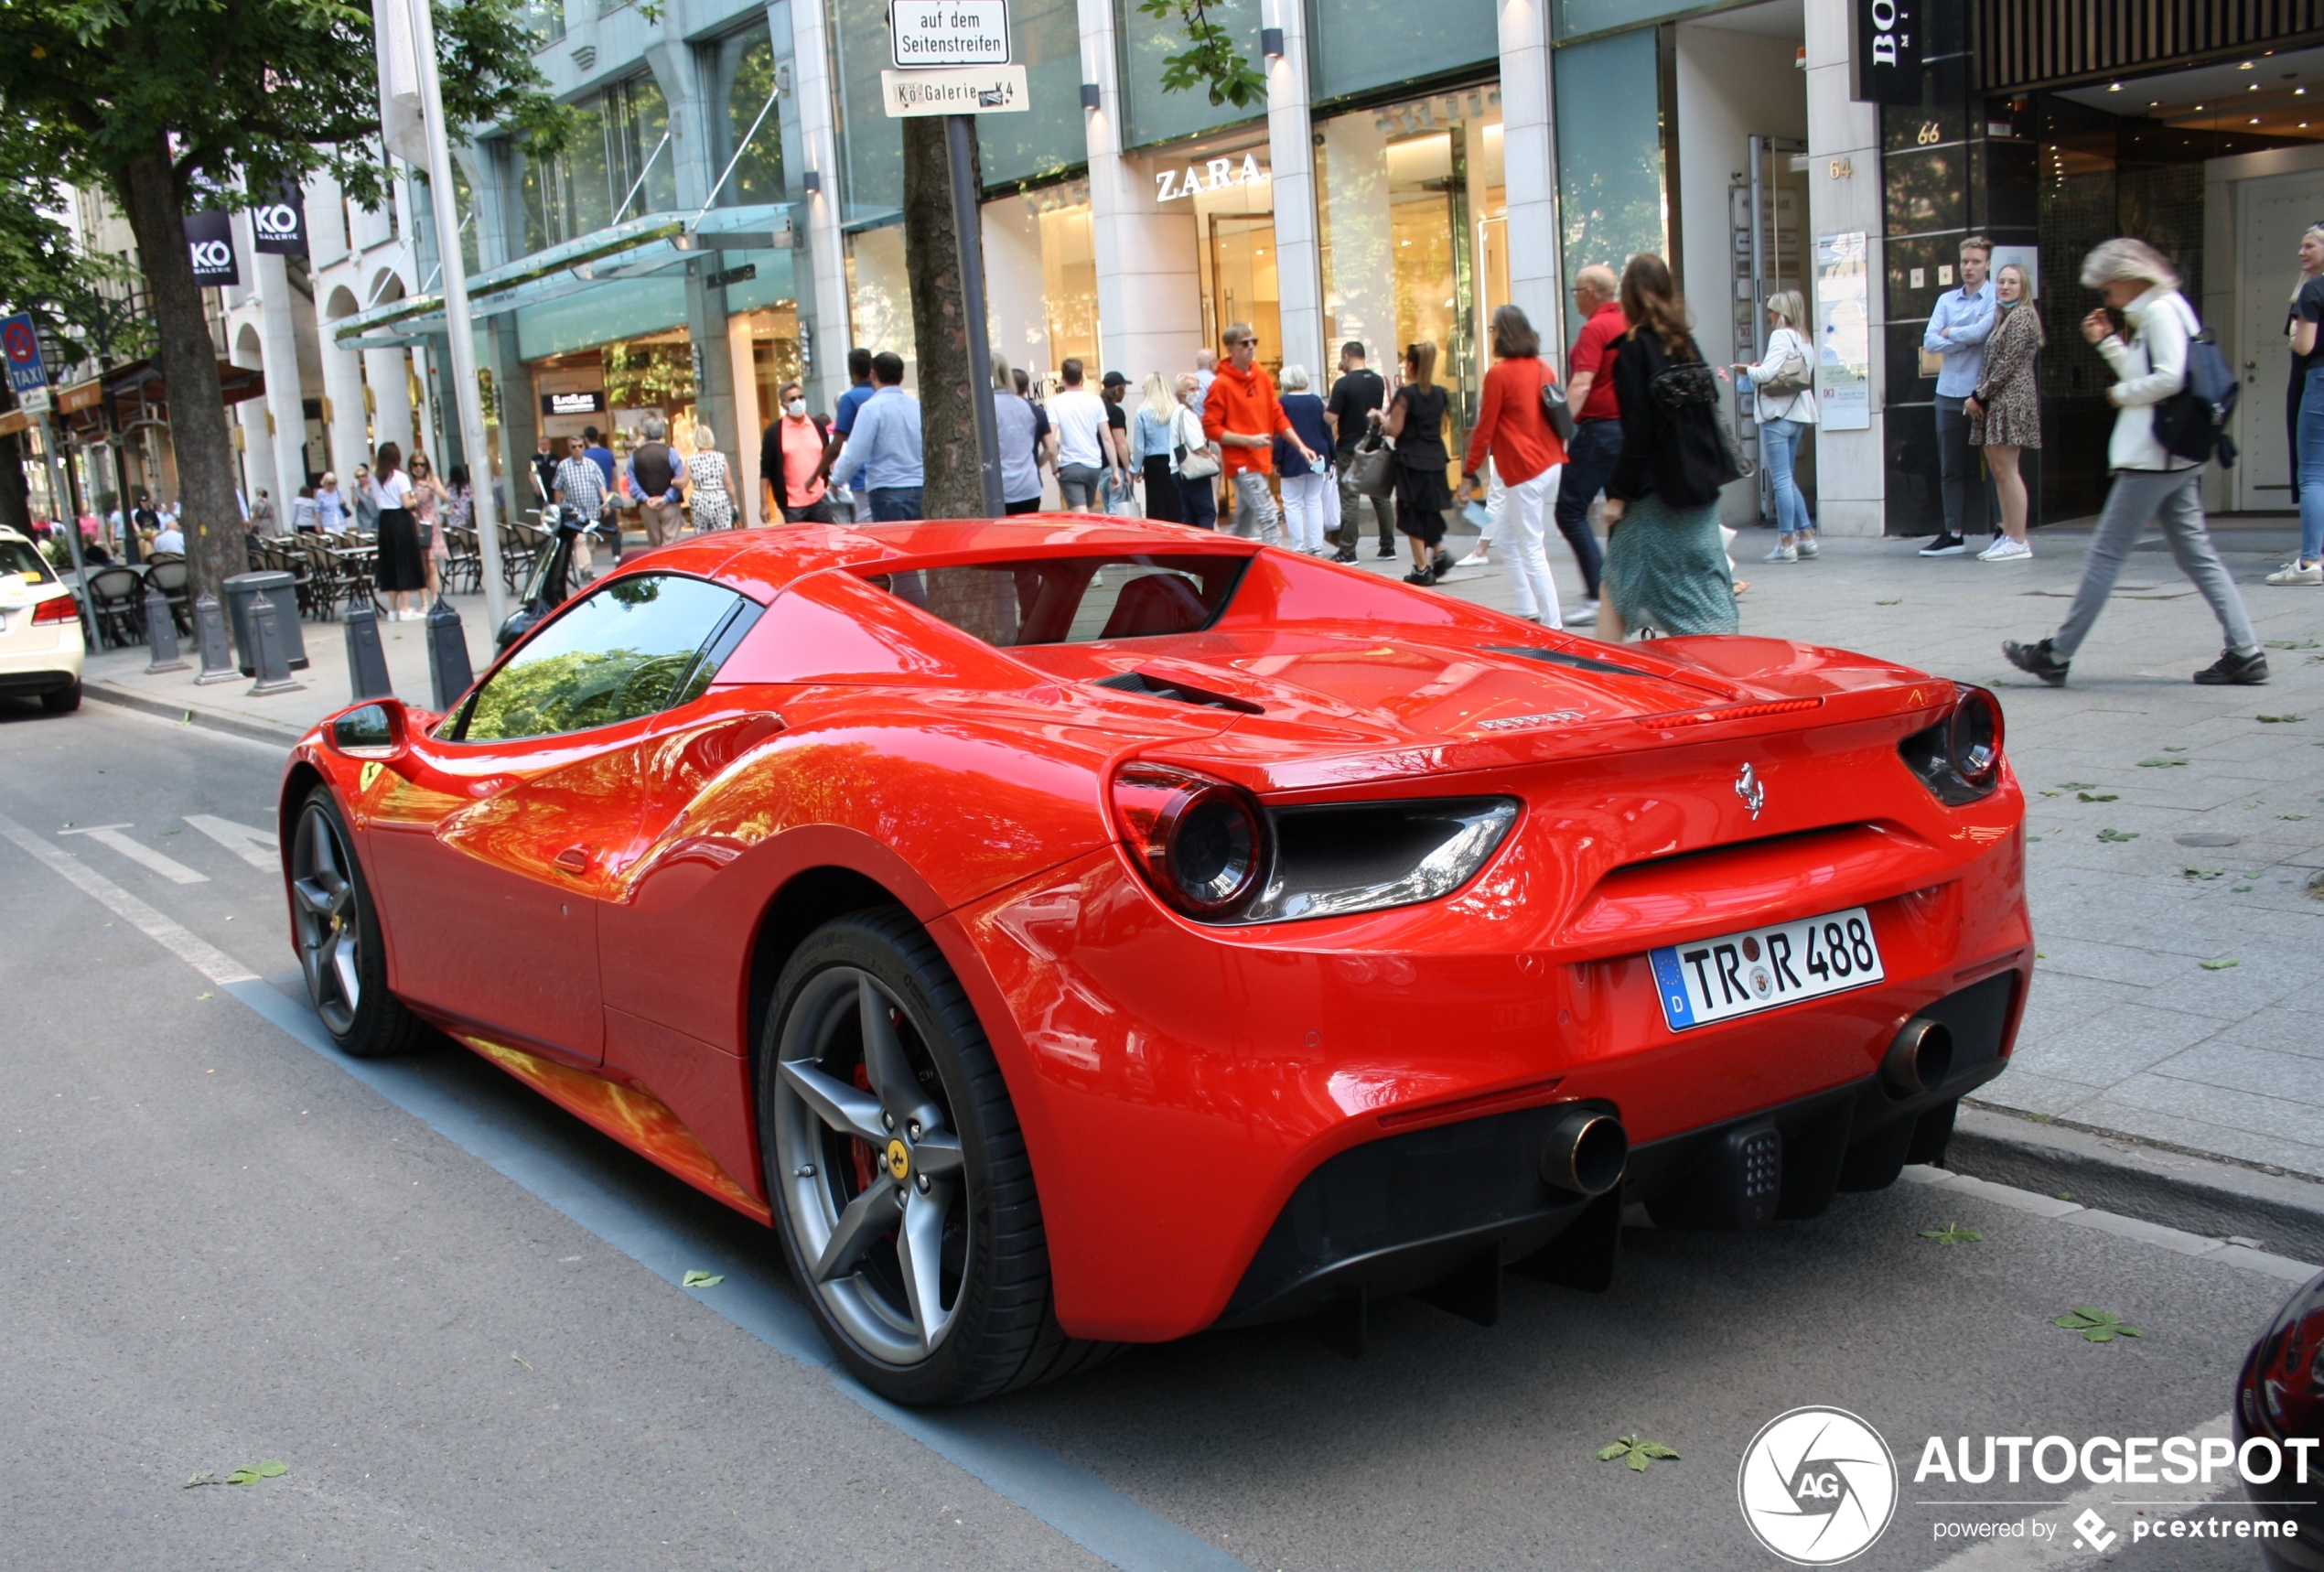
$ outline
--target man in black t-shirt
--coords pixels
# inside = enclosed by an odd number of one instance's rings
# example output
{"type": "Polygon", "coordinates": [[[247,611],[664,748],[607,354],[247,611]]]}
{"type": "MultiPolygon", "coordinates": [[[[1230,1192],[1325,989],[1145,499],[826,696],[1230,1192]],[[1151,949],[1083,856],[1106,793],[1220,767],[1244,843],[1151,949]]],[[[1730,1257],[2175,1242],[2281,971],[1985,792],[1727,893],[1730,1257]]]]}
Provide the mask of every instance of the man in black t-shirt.
{"type": "MultiPolygon", "coordinates": [[[[1340,375],[1333,387],[1325,411],[1334,428],[1341,507],[1341,525],[1335,561],[1350,562],[1357,560],[1356,545],[1361,537],[1358,508],[1359,496],[1350,479],[1354,451],[1370,428],[1372,413],[1383,408],[1386,390],[1380,375],[1367,368],[1363,344],[1351,340],[1343,344],[1340,361],[1340,375]]],[[[1393,503],[1384,497],[1371,500],[1377,522],[1380,557],[1395,555],[1393,503]]]]}
{"type": "Polygon", "coordinates": [[[562,457],[556,449],[558,446],[548,434],[539,436],[537,449],[531,461],[531,467],[535,481],[539,501],[545,505],[554,500],[557,470],[562,457]]]}

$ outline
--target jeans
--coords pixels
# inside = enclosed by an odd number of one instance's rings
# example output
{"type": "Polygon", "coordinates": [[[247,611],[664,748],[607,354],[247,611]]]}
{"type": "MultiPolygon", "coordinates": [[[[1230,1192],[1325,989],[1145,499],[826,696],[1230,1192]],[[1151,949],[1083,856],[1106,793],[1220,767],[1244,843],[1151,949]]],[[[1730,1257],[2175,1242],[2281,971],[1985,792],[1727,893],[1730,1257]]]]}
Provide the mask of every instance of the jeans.
{"type": "Polygon", "coordinates": [[[2260,647],[2240,594],[2210,538],[2198,496],[2202,466],[2176,470],[2117,470],[2090,543],[2083,576],[2065,621],[2050,643],[2060,659],[2070,659],[2080,647],[2103,607],[2127,557],[2149,518],[2157,520],[2180,570],[2210,603],[2232,651],[2243,655],[2256,652],[2260,647]]]}
{"type": "Polygon", "coordinates": [[[1991,533],[1998,517],[1991,481],[1981,474],[1981,457],[1969,441],[1970,425],[1962,398],[1937,395],[1934,402],[1945,534],[1959,537],[1968,533],[1991,533]]]}
{"type": "Polygon", "coordinates": [[[1770,479],[1779,532],[1786,535],[1796,535],[1814,527],[1793,475],[1797,455],[1807,427],[1804,423],[1788,419],[1779,419],[1762,423],[1759,429],[1760,451],[1770,479]]]}
{"type": "Polygon", "coordinates": [[[1494,533],[1510,573],[1518,614],[1537,618],[1547,627],[1562,628],[1562,610],[1545,555],[1545,520],[1559,496],[1562,466],[1552,466],[1534,478],[1503,488],[1504,505],[1494,533]]]}
{"type": "Polygon", "coordinates": [[[2300,562],[2312,563],[2324,557],[2324,364],[2307,371],[2293,447],[2295,478],[2301,521],[2300,562]]]}
{"type": "Polygon", "coordinates": [[[922,487],[873,488],[868,490],[872,522],[917,521],[922,518],[922,487]]]}
{"type": "Polygon", "coordinates": [[[1603,488],[1620,455],[1622,441],[1619,422],[1609,419],[1594,419],[1579,422],[1574,437],[1567,445],[1567,458],[1556,499],[1555,513],[1557,528],[1574,552],[1584,578],[1587,596],[1593,600],[1599,596],[1602,573],[1602,551],[1587,522],[1589,507],[1603,488]]]}
{"type": "Polygon", "coordinates": [[[1336,536],[1340,522],[1337,482],[1329,471],[1311,471],[1304,475],[1285,477],[1282,480],[1282,506],[1290,544],[1293,549],[1309,553],[1322,548],[1327,538],[1336,536]]]}
{"type": "Polygon", "coordinates": [[[1068,511],[1096,511],[1101,480],[1105,471],[1097,466],[1060,464],[1056,470],[1060,490],[1062,507],[1068,511]]]}
{"type": "Polygon", "coordinates": [[[1248,538],[1257,538],[1266,545],[1285,544],[1280,516],[1268,484],[1269,472],[1259,470],[1244,470],[1230,477],[1234,495],[1234,512],[1230,533],[1248,538]]]}
{"type": "Polygon", "coordinates": [[[1217,525],[1217,476],[1199,478],[1177,477],[1182,513],[1181,522],[1189,526],[1207,530],[1215,530],[1217,525]]]}

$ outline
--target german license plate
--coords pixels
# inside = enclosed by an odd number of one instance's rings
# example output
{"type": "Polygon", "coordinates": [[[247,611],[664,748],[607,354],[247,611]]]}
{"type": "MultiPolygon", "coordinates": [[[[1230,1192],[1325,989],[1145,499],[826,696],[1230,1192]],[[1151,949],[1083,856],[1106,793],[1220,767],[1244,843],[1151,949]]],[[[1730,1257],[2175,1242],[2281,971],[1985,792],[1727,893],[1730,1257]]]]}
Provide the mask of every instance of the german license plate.
{"type": "Polygon", "coordinates": [[[1651,951],[1650,959],[1666,1023],[1674,1031],[1741,1017],[1802,1000],[1844,992],[1881,981],[1885,974],[1868,912],[1860,907],[1795,921],[1767,926],[1651,951]]]}

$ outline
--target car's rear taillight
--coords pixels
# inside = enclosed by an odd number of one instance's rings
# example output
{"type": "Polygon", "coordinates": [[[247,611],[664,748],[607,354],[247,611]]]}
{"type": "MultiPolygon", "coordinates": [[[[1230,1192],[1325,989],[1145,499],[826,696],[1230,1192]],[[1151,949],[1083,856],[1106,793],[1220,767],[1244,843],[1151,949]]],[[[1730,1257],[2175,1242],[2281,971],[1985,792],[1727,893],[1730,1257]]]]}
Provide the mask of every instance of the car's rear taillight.
{"type": "Polygon", "coordinates": [[[32,619],[33,625],[70,622],[77,619],[78,610],[74,598],[65,594],[42,602],[35,607],[32,619]]]}
{"type": "Polygon", "coordinates": [[[1910,736],[1899,745],[1904,761],[1939,800],[1952,806],[1964,805],[1988,796],[1999,784],[2004,731],[2003,715],[1997,698],[1985,688],[1957,684],[1954,704],[1945,718],[1910,736]]]}
{"type": "Polygon", "coordinates": [[[1259,887],[1270,858],[1265,818],[1250,794],[1226,782],[1167,766],[1131,763],[1114,778],[1111,795],[1119,832],[1141,874],[1167,902],[1190,917],[1214,921],[1231,918],[1259,887]]]}

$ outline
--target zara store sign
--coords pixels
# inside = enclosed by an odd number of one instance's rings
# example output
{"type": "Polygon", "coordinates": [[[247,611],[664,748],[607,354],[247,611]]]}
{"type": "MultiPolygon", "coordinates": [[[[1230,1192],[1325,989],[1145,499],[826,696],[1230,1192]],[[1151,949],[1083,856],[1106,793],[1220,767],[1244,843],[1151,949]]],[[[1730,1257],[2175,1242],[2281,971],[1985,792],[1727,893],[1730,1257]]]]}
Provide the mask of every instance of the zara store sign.
{"type": "Polygon", "coordinates": [[[1157,172],[1157,201],[1167,201],[1238,186],[1261,183],[1270,178],[1270,171],[1259,164],[1254,153],[1246,153],[1239,166],[1230,157],[1213,158],[1200,166],[1189,164],[1181,171],[1166,168],[1157,172]]]}

